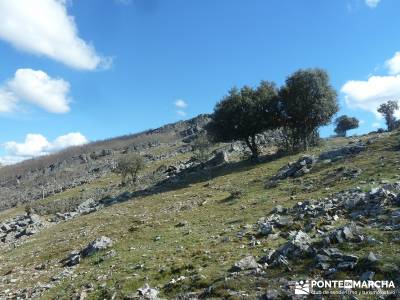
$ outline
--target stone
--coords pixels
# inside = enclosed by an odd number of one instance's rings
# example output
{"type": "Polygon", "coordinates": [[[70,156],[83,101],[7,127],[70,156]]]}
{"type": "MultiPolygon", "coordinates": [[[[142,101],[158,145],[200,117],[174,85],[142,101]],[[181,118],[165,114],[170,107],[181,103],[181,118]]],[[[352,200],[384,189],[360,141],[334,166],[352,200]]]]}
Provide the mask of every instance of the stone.
{"type": "Polygon", "coordinates": [[[346,227],[343,227],[342,231],[343,235],[346,240],[350,240],[354,238],[354,236],[352,230],[349,226],[344,226],[346,227]]]}
{"type": "Polygon", "coordinates": [[[273,233],[274,231],[273,225],[272,225],[268,222],[264,222],[266,223],[261,223],[259,227],[259,232],[260,234],[265,236],[273,233]]]}
{"type": "Polygon", "coordinates": [[[269,300],[274,300],[279,299],[279,292],[275,289],[269,289],[262,297],[262,299],[269,300]]]}
{"type": "Polygon", "coordinates": [[[281,206],[282,205],[278,205],[271,211],[274,213],[281,214],[287,211],[286,210],[286,209],[281,206]]]}
{"type": "Polygon", "coordinates": [[[76,265],[80,263],[81,258],[80,251],[72,251],[66,258],[61,261],[63,267],[71,267],[76,265]]]}
{"type": "Polygon", "coordinates": [[[90,243],[81,251],[82,256],[85,257],[90,256],[97,252],[101,250],[104,250],[110,247],[113,243],[111,239],[107,237],[103,236],[90,243]]]}
{"type": "Polygon", "coordinates": [[[354,269],[354,268],[356,264],[354,262],[344,261],[346,262],[341,262],[335,267],[339,270],[345,271],[346,270],[350,270],[354,269]]]}
{"type": "Polygon", "coordinates": [[[254,257],[250,255],[242,259],[235,263],[232,269],[232,271],[237,271],[250,270],[257,269],[258,267],[258,265],[254,257]]]}
{"type": "Polygon", "coordinates": [[[312,250],[311,245],[311,239],[305,232],[299,231],[291,235],[290,240],[291,238],[291,240],[283,245],[279,248],[278,247],[277,253],[286,257],[292,258],[296,258],[311,254],[312,250]]]}
{"type": "Polygon", "coordinates": [[[313,167],[317,160],[314,156],[306,155],[305,155],[301,157],[296,162],[290,163],[287,165],[278,170],[277,174],[271,179],[272,181],[285,179],[289,177],[299,177],[310,172],[311,168],[313,167]]]}
{"type": "Polygon", "coordinates": [[[360,281],[368,281],[373,280],[373,278],[375,274],[375,272],[371,271],[367,271],[363,273],[362,273],[360,277],[360,281]]]}
{"type": "Polygon", "coordinates": [[[378,259],[373,252],[369,252],[369,253],[366,259],[369,263],[373,264],[379,261],[378,260],[378,259]]]}
{"type": "Polygon", "coordinates": [[[76,210],[76,212],[83,215],[91,213],[99,209],[102,205],[101,206],[98,202],[91,198],[89,198],[89,199],[80,204],[76,210]]]}
{"type": "Polygon", "coordinates": [[[359,144],[346,146],[336,149],[325,152],[320,154],[319,157],[320,160],[329,160],[334,161],[343,157],[354,155],[358,154],[366,149],[365,145],[361,143],[360,143],[359,144]]]}
{"type": "Polygon", "coordinates": [[[153,288],[152,288],[147,284],[146,284],[141,288],[137,289],[138,295],[142,297],[142,299],[151,300],[157,300],[160,298],[158,297],[159,291],[153,288]]]}
{"type": "Polygon", "coordinates": [[[357,256],[353,255],[343,255],[342,258],[344,261],[351,262],[357,262],[358,258],[357,256]]]}
{"type": "Polygon", "coordinates": [[[294,223],[292,218],[288,216],[280,216],[278,220],[276,221],[276,225],[279,227],[287,227],[293,225],[293,223],[294,223]]]}
{"type": "Polygon", "coordinates": [[[210,159],[210,160],[206,162],[206,165],[209,166],[213,167],[214,166],[218,166],[229,162],[229,158],[227,152],[225,151],[218,151],[214,156],[214,157],[210,159]]]}

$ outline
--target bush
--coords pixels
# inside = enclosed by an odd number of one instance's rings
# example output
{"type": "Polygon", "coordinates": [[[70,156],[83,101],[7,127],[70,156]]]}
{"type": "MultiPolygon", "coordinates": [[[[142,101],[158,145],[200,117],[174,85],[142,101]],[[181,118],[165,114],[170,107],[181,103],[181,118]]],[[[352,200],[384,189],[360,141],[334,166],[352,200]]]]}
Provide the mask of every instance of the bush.
{"type": "Polygon", "coordinates": [[[115,171],[121,175],[122,179],[121,178],[122,184],[130,183],[128,182],[134,183],[137,181],[137,177],[139,172],[140,171],[145,167],[145,163],[143,157],[135,153],[131,153],[133,154],[128,154],[121,157],[117,162],[116,169],[115,171]],[[129,179],[130,176],[130,181],[129,179]]]}
{"type": "Polygon", "coordinates": [[[192,142],[192,146],[194,154],[194,158],[201,163],[204,163],[209,159],[210,153],[209,149],[211,145],[211,143],[208,138],[207,134],[204,132],[200,132],[197,136],[192,142]]]}
{"type": "Polygon", "coordinates": [[[84,202],[84,199],[80,197],[74,197],[66,199],[47,201],[44,202],[42,201],[35,202],[28,205],[25,208],[26,213],[35,213],[42,216],[53,215],[59,213],[63,213],[75,211],[82,202],[84,202]]]}

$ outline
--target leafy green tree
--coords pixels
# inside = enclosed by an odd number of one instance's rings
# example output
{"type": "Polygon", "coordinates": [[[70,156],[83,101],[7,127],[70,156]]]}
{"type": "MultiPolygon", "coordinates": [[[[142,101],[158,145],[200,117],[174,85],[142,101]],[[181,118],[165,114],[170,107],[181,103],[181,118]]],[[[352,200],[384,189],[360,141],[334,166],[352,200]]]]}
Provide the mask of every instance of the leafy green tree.
{"type": "Polygon", "coordinates": [[[380,105],[377,111],[383,115],[385,119],[388,129],[388,131],[391,131],[396,128],[396,124],[395,111],[399,109],[397,101],[391,101],[391,100],[387,102],[380,105]]]}
{"type": "Polygon", "coordinates": [[[337,134],[339,136],[345,137],[347,133],[348,130],[354,129],[359,127],[359,121],[358,119],[354,117],[350,117],[346,115],[343,115],[335,119],[335,122],[334,122],[336,126],[334,130],[337,134]]]}
{"type": "Polygon", "coordinates": [[[117,161],[116,172],[120,174],[121,174],[122,180],[122,184],[126,184],[127,183],[127,177],[128,179],[130,175],[130,181],[128,181],[129,182],[135,183],[137,180],[137,176],[139,172],[140,171],[145,167],[145,163],[143,157],[135,153],[131,153],[123,156],[117,161]]]}
{"type": "Polygon", "coordinates": [[[298,148],[308,150],[309,146],[314,144],[314,141],[318,139],[318,130],[320,126],[329,124],[334,114],[338,111],[337,94],[329,82],[329,77],[326,71],[319,69],[305,69],[296,72],[287,78],[284,86],[280,89],[279,94],[280,101],[278,106],[280,111],[281,119],[281,124],[288,136],[293,151],[298,148]]]}
{"type": "Polygon", "coordinates": [[[276,101],[277,93],[277,89],[274,83],[263,81],[256,89],[246,86],[240,89],[234,88],[230,90],[229,94],[216,104],[212,118],[206,128],[208,133],[215,142],[230,142],[239,140],[244,141],[251,151],[253,158],[257,158],[260,153],[256,138],[256,135],[270,129],[276,128],[278,124],[274,108],[276,101]]]}

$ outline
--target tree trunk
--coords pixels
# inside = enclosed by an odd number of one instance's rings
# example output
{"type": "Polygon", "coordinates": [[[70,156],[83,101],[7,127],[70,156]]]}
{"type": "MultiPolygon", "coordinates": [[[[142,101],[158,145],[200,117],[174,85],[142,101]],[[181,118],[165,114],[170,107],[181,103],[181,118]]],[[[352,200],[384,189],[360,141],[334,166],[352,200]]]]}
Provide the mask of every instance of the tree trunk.
{"type": "Polygon", "coordinates": [[[253,135],[250,140],[250,137],[245,140],[247,146],[248,146],[252,153],[252,159],[254,159],[258,158],[259,154],[258,146],[257,145],[255,140],[255,136],[253,135]]]}
{"type": "Polygon", "coordinates": [[[304,145],[305,151],[308,151],[309,149],[309,147],[308,134],[305,134],[304,139],[304,145]]]}

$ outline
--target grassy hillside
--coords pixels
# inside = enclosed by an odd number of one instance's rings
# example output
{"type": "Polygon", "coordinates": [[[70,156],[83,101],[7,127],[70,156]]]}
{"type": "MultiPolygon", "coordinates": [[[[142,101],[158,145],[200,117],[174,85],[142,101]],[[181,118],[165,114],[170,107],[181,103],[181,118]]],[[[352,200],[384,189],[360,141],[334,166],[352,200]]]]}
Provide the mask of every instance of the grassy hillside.
{"type": "MultiPolygon", "coordinates": [[[[283,165],[296,160],[301,154],[279,157],[266,157],[262,162],[234,161],[198,176],[179,182],[174,186],[136,197],[89,214],[51,226],[34,235],[16,247],[2,247],[0,254],[0,289],[3,293],[27,289],[40,285],[50,284],[49,289],[43,292],[40,299],[70,299],[76,296],[91,299],[132,299],[137,289],[147,284],[159,290],[160,296],[169,299],[182,295],[202,295],[207,298],[252,299],[280,286],[279,278],[291,279],[321,276],[322,271],[312,267],[311,258],[300,259],[291,263],[290,268],[267,267],[260,274],[244,272],[231,273],[230,269],[237,261],[249,255],[259,259],[270,249],[275,249],[286,242],[285,230],[275,239],[257,235],[256,223],[259,218],[267,216],[275,206],[291,207],[302,200],[320,199],[357,186],[366,191],[385,182],[399,181],[400,155],[398,149],[400,133],[396,132],[392,134],[368,135],[361,138],[367,145],[367,149],[359,154],[333,162],[320,162],[307,174],[299,178],[281,180],[277,186],[266,188],[266,183],[283,165]],[[114,243],[109,250],[99,252],[71,268],[63,268],[59,262],[73,250],[79,250],[100,236],[110,237],[114,243]],[[343,170],[361,169],[360,175],[355,178],[343,176],[343,170]],[[67,270],[68,274],[60,280],[54,280],[58,275],[67,270]]],[[[341,251],[362,257],[373,251],[380,259],[376,273],[378,277],[397,277],[400,264],[400,250],[398,242],[393,241],[399,231],[386,231],[366,226],[362,230],[367,235],[383,242],[383,244],[354,244],[345,243],[338,246],[341,251]]],[[[62,201],[71,194],[106,186],[118,180],[114,174],[85,186],[63,192],[42,201],[62,201]]],[[[335,147],[348,144],[352,139],[339,138],[324,141],[322,146],[311,150],[309,154],[317,154],[335,147]]],[[[0,213],[0,222],[22,212],[22,207],[0,213]]],[[[332,228],[338,227],[350,221],[342,217],[332,224],[332,228]]],[[[356,272],[338,272],[337,277],[356,277],[356,272]]],[[[286,231],[302,229],[303,224],[297,222],[286,231]]],[[[174,160],[182,159],[178,155],[174,160]]]]}

